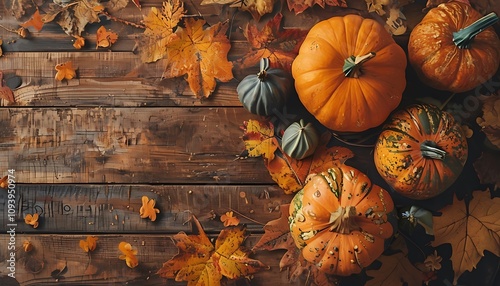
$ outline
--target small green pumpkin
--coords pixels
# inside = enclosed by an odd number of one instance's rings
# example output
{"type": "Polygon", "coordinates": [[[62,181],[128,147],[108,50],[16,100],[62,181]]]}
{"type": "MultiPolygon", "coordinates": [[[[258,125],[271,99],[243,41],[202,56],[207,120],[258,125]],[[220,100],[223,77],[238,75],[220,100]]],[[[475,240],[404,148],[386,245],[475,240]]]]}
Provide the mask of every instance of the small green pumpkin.
{"type": "Polygon", "coordinates": [[[313,154],[317,146],[319,141],[319,137],[316,130],[312,124],[310,123],[305,124],[302,119],[298,122],[292,123],[284,132],[282,139],[282,148],[285,153],[292,158],[300,160],[309,156],[313,154]]]}
{"type": "Polygon", "coordinates": [[[291,91],[293,86],[293,83],[290,74],[283,70],[279,69],[270,68],[270,62],[268,58],[262,58],[260,62],[260,72],[255,75],[248,75],[238,84],[237,89],[238,98],[246,110],[247,109],[251,113],[263,116],[268,116],[273,114],[284,106],[291,91]]]}

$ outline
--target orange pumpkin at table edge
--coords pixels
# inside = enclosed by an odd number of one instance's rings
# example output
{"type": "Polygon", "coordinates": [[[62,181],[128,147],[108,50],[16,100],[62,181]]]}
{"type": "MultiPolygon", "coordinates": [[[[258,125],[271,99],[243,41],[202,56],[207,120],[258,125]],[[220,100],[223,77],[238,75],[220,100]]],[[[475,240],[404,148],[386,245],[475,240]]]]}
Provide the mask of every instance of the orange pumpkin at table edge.
{"type": "Polygon", "coordinates": [[[383,123],[389,115],[401,102],[402,94],[406,86],[405,72],[407,61],[405,52],[394,40],[381,24],[374,20],[355,15],[347,15],[340,17],[333,17],[315,24],[310,30],[300,48],[297,56],[292,64],[292,75],[295,81],[295,87],[300,100],[307,110],[322,124],[330,129],[341,132],[360,132],[377,126],[383,123]]]}

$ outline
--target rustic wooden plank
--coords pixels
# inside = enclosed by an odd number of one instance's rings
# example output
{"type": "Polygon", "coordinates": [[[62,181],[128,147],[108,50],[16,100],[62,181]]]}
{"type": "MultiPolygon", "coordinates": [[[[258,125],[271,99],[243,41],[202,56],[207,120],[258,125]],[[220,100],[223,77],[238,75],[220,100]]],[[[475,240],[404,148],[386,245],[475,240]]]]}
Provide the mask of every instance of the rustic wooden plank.
{"type": "Polygon", "coordinates": [[[194,183],[216,183],[220,180],[234,184],[244,184],[273,183],[260,157],[246,160],[235,160],[244,149],[241,126],[244,121],[254,117],[241,108],[58,108],[33,109],[29,108],[0,109],[0,119],[3,123],[2,134],[0,138],[0,165],[16,170],[19,183],[194,183]]]}
{"type": "MultiPolygon", "coordinates": [[[[31,235],[16,233],[15,245],[17,251],[14,257],[16,258],[15,277],[18,283],[23,286],[38,285],[163,285],[183,285],[187,283],[176,283],[172,280],[164,279],[155,274],[162,266],[162,264],[170,259],[179,252],[173,241],[171,236],[157,235],[98,235],[97,248],[91,253],[90,257],[79,248],[79,240],[85,239],[85,235],[31,235]],[[131,243],[138,251],[139,266],[133,269],[128,268],[124,261],[118,259],[119,254],[118,245],[121,240],[131,243]],[[68,270],[57,280],[51,276],[52,272],[65,266],[68,270]],[[25,253],[21,246],[25,240],[30,241],[35,249],[29,253],[25,253]],[[29,270],[40,264],[43,260],[43,267],[37,274],[29,270]]],[[[258,259],[271,268],[257,273],[251,281],[251,285],[304,285],[299,282],[289,284],[286,271],[279,272],[279,260],[284,252],[280,251],[271,252],[263,251],[251,255],[252,258],[258,259]]],[[[9,274],[7,258],[10,259],[10,251],[7,247],[10,238],[8,234],[0,234],[0,277],[9,274]]],[[[245,246],[251,248],[261,236],[252,234],[245,240],[245,246]]],[[[8,277],[4,277],[0,279],[0,284],[5,285],[9,282],[8,277]]],[[[243,285],[234,281],[229,281],[227,285],[243,285]]]]}
{"type": "Polygon", "coordinates": [[[17,224],[16,228],[18,232],[35,234],[44,233],[157,233],[174,234],[180,231],[188,231],[192,228],[188,222],[192,214],[198,217],[207,232],[219,232],[223,227],[220,216],[231,209],[252,232],[262,232],[263,224],[279,217],[278,205],[289,203],[292,195],[285,195],[281,189],[273,185],[231,186],[225,185],[167,185],[163,186],[149,185],[26,185],[18,184],[15,188],[15,212],[9,211],[7,192],[0,192],[0,233],[9,230],[9,224],[17,224]],[[140,218],[139,213],[142,195],[156,200],[156,206],[160,211],[155,222],[140,218]],[[40,214],[39,227],[35,229],[31,226],[24,223],[24,216],[36,213],[40,214]],[[16,221],[9,221],[9,212],[13,215],[16,221]]]}

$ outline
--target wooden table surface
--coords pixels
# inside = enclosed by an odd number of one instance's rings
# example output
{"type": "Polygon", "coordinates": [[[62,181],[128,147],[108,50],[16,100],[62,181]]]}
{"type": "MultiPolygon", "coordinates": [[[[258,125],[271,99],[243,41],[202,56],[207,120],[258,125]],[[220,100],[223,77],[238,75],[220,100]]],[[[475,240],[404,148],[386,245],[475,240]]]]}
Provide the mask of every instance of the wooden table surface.
{"type": "MultiPolygon", "coordinates": [[[[31,30],[31,38],[23,39],[0,28],[4,56],[0,58],[0,71],[22,78],[22,86],[15,90],[15,105],[2,100],[0,110],[0,174],[6,175],[8,170],[15,170],[16,184],[16,245],[18,260],[23,258],[22,242],[29,239],[36,250],[34,263],[43,263],[43,269],[36,273],[18,263],[15,282],[6,277],[9,236],[7,194],[0,191],[0,277],[0,285],[46,285],[57,284],[53,274],[65,268],[59,283],[67,285],[163,285],[168,281],[155,274],[162,264],[177,254],[177,248],[171,238],[180,231],[191,233],[194,229],[188,218],[196,214],[208,235],[216,236],[223,226],[219,219],[212,219],[212,214],[220,215],[230,210],[236,210],[251,233],[245,244],[249,248],[261,237],[265,223],[280,216],[278,206],[291,200],[272,180],[261,158],[237,159],[244,149],[240,127],[245,120],[259,118],[243,109],[237,97],[236,86],[243,76],[255,72],[255,68],[239,71],[230,82],[220,83],[212,96],[204,100],[196,99],[183,78],[161,79],[163,67],[160,63],[143,64],[139,55],[133,52],[137,38],[144,30],[101,18],[101,23],[88,25],[83,34],[88,42],[82,50],[73,49],[73,39],[53,23],[46,24],[40,32],[31,30]],[[120,241],[126,241],[138,248],[139,267],[130,270],[119,258],[117,246],[120,241]],[[109,49],[96,49],[94,35],[100,24],[117,32],[120,39],[109,49]],[[156,199],[161,212],[155,222],[139,218],[138,213],[143,195],[156,199]],[[54,65],[71,60],[77,69],[77,78],[61,82],[54,80],[54,65]],[[99,236],[99,247],[92,255],[92,267],[88,266],[90,257],[77,246],[88,235],[99,236]],[[40,225],[36,230],[23,222],[26,213],[40,213],[40,225]]],[[[283,253],[262,251],[251,255],[270,266],[270,270],[256,273],[250,285],[290,285],[287,271],[279,271],[279,261],[283,253]]],[[[228,19],[234,11],[218,5],[200,5],[200,0],[184,1],[190,16],[203,16],[210,25],[228,19]]],[[[249,49],[240,28],[253,19],[248,13],[238,12],[230,28],[232,48],[228,56],[229,60],[237,60],[249,49]]],[[[295,16],[284,7],[284,26],[307,29],[320,19],[335,12],[335,8],[323,9],[316,7],[305,13],[295,16]]],[[[151,7],[161,7],[162,0],[141,0],[142,12],[131,3],[112,15],[138,23],[151,7]]],[[[15,28],[20,22],[10,15],[3,1],[0,5],[0,24],[15,28]]],[[[420,12],[422,2],[408,8],[420,12]]],[[[303,285],[304,281],[296,281],[295,285],[303,285]]],[[[168,285],[178,285],[170,279],[168,285]]],[[[397,40],[404,42],[403,36],[397,40]]]]}

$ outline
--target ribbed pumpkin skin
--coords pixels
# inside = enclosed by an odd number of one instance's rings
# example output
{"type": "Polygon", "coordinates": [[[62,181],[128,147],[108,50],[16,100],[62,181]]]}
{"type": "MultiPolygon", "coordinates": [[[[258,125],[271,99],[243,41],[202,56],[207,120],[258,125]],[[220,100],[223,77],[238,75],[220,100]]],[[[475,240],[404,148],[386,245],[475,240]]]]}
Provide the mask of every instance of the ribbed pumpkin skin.
{"type": "Polygon", "coordinates": [[[445,191],[459,176],[467,159],[468,153],[468,146],[466,137],[460,125],[457,124],[451,114],[440,110],[436,106],[420,104],[408,107],[407,109],[396,112],[389,120],[388,124],[384,127],[377,141],[374,152],[375,165],[379,173],[394,190],[407,197],[420,200],[431,198],[445,191]],[[446,153],[443,159],[435,159],[424,156],[421,150],[428,142],[446,153]]]}
{"type": "Polygon", "coordinates": [[[297,246],[302,249],[302,253],[305,259],[319,267],[321,271],[331,274],[345,276],[360,272],[365,267],[369,265],[381,255],[384,250],[384,241],[393,235],[393,228],[388,219],[388,214],[395,208],[389,193],[377,185],[373,185],[368,177],[357,169],[344,165],[339,166],[312,177],[302,190],[297,193],[290,204],[289,215],[291,234],[297,246]],[[346,220],[338,220],[339,216],[346,220]]]}
{"type": "Polygon", "coordinates": [[[336,131],[349,131],[353,132],[362,131],[380,125],[399,104],[406,84],[405,78],[406,56],[402,48],[396,44],[391,35],[376,21],[356,15],[348,15],[343,17],[334,17],[320,22],[312,27],[300,48],[298,55],[292,65],[292,75],[295,81],[295,87],[301,101],[308,111],[325,126],[336,131]],[[346,77],[343,72],[344,60],[352,56],[361,56],[375,51],[375,57],[362,64],[362,74],[358,78],[346,77]]]}
{"type": "Polygon", "coordinates": [[[469,5],[459,2],[450,2],[441,4],[430,10],[418,25],[411,31],[408,47],[408,56],[411,64],[424,83],[434,88],[458,93],[470,90],[491,78],[498,69],[500,61],[500,41],[493,28],[489,28],[478,34],[474,39],[469,49],[459,49],[453,41],[453,32],[456,32],[478,20],[482,15],[469,5]]]}
{"type": "Polygon", "coordinates": [[[273,115],[277,110],[280,111],[285,104],[290,93],[293,87],[293,82],[290,74],[281,69],[269,68],[269,59],[265,58],[261,60],[259,74],[246,76],[237,86],[237,91],[238,97],[244,108],[254,114],[265,116],[273,115]]]}
{"type": "Polygon", "coordinates": [[[292,158],[300,160],[309,156],[313,154],[319,142],[319,137],[315,128],[311,123],[305,124],[303,120],[298,121],[300,122],[295,122],[290,125],[284,132],[282,139],[282,148],[285,153],[292,158]]]}

